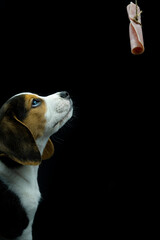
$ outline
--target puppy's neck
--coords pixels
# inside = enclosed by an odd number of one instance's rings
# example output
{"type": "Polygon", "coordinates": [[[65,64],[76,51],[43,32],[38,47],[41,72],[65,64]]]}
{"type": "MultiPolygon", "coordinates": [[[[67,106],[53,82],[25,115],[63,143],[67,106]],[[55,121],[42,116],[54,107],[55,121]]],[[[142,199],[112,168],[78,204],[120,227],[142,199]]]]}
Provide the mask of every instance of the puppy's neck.
{"type": "Polygon", "coordinates": [[[37,139],[36,140],[36,144],[38,148],[41,155],[42,157],[44,149],[48,141],[49,137],[42,136],[44,137],[41,137],[37,139]]]}
{"type": "Polygon", "coordinates": [[[17,169],[15,169],[16,174],[17,174],[23,179],[27,182],[31,184],[31,185],[33,184],[37,184],[37,178],[39,166],[25,165],[27,166],[22,166],[21,168],[17,169]]]}

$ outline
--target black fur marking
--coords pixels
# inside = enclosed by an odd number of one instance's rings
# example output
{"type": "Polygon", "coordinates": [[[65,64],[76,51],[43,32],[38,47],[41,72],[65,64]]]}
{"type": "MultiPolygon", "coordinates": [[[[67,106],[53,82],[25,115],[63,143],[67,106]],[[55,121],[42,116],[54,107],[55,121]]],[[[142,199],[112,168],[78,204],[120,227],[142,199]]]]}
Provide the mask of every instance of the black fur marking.
{"type": "Polygon", "coordinates": [[[14,193],[7,189],[9,188],[0,180],[0,236],[2,236],[9,239],[15,238],[21,235],[23,231],[27,226],[29,222],[29,220],[24,209],[21,204],[19,198],[14,193]]]}
{"type": "Polygon", "coordinates": [[[22,167],[23,165],[20,164],[16,162],[11,159],[6,155],[2,155],[4,156],[0,155],[0,161],[4,163],[8,168],[13,169],[22,167]]]}
{"type": "Polygon", "coordinates": [[[21,95],[17,96],[8,100],[7,103],[8,105],[9,103],[8,111],[7,109],[7,113],[9,116],[11,112],[12,115],[14,113],[17,118],[21,121],[22,121],[26,118],[28,110],[27,112],[27,109],[25,107],[25,95],[21,95]]]}

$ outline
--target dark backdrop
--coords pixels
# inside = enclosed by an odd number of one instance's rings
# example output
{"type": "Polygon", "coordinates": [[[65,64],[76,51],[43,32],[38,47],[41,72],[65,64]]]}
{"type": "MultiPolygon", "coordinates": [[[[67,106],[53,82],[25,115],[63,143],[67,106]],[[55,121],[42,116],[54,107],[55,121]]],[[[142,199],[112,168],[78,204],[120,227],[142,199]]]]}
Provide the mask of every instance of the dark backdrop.
{"type": "Polygon", "coordinates": [[[14,94],[25,91],[46,95],[65,90],[69,92],[74,102],[74,116],[52,139],[55,146],[55,153],[53,157],[41,165],[39,171],[39,183],[42,194],[42,199],[37,212],[33,228],[34,240],[57,238],[57,236],[77,239],[77,237],[89,237],[111,232],[123,236],[127,234],[128,230],[131,235],[136,234],[137,229],[146,232],[142,226],[149,214],[148,200],[152,193],[151,179],[153,174],[151,164],[154,159],[156,146],[154,134],[156,134],[158,86],[157,74],[158,70],[156,59],[158,55],[156,48],[155,24],[151,26],[151,18],[155,9],[149,2],[139,0],[139,4],[143,10],[142,19],[145,48],[144,54],[140,56],[133,56],[130,51],[129,34],[129,22],[125,6],[131,1],[121,1],[107,2],[107,7],[101,3],[80,3],[69,4],[63,3],[43,8],[33,8],[26,6],[20,11],[16,11],[8,15],[9,21],[2,24],[1,61],[1,75],[0,100],[1,104],[14,94]]]}
{"type": "Polygon", "coordinates": [[[0,0],[0,8],[5,8],[5,0],[0,0]]]}

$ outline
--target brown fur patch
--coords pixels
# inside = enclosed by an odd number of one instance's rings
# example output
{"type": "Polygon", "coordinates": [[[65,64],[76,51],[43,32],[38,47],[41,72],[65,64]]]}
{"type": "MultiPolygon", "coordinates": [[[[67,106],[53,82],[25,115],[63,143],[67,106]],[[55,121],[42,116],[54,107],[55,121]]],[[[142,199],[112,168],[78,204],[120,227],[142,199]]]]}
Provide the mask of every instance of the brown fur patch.
{"type": "Polygon", "coordinates": [[[25,94],[25,108],[27,109],[28,113],[26,119],[23,120],[24,123],[28,128],[31,132],[34,138],[35,139],[36,139],[44,134],[45,125],[46,121],[45,116],[46,109],[46,105],[44,101],[36,95],[31,95],[27,94],[26,96],[25,94]],[[32,101],[35,97],[35,99],[40,99],[41,101],[41,105],[35,108],[32,108],[32,101]]]}
{"type": "Polygon", "coordinates": [[[49,139],[43,152],[42,159],[42,160],[46,160],[50,158],[51,158],[54,153],[54,146],[51,140],[49,139]]]}

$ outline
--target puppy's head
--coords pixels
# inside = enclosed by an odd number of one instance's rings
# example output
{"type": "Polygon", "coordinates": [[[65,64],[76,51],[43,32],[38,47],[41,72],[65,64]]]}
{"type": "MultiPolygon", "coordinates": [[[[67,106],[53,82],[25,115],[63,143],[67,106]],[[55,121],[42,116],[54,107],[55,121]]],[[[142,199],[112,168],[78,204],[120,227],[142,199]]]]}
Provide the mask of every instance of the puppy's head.
{"type": "Polygon", "coordinates": [[[8,156],[15,161],[23,165],[36,165],[40,164],[42,160],[50,158],[54,152],[54,148],[52,143],[49,137],[60,129],[71,117],[73,112],[72,101],[68,93],[66,92],[59,92],[54,94],[53,94],[46,97],[42,97],[35,94],[29,93],[24,93],[18,94],[9,99],[2,107],[0,110],[0,151],[8,156]]]}

